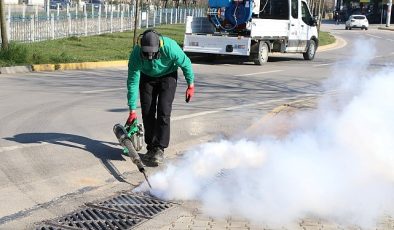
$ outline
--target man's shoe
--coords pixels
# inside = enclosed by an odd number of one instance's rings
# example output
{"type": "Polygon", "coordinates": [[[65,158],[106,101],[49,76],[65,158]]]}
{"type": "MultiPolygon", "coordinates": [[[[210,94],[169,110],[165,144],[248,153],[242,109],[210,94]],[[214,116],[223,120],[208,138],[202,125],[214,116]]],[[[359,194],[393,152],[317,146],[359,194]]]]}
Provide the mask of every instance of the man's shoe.
{"type": "Polygon", "coordinates": [[[155,149],[153,148],[149,149],[145,154],[140,154],[140,158],[143,163],[145,166],[152,167],[152,163],[151,162],[154,155],[154,153],[155,149]]]}
{"type": "Polygon", "coordinates": [[[152,156],[151,161],[155,167],[163,163],[164,157],[164,151],[163,149],[159,147],[155,147],[154,150],[154,155],[152,156]]]}
{"type": "Polygon", "coordinates": [[[155,148],[150,148],[145,155],[146,155],[147,158],[153,158],[155,154],[155,148]]]}
{"type": "Polygon", "coordinates": [[[163,163],[164,155],[164,151],[162,148],[158,147],[155,147],[148,150],[146,154],[141,154],[140,157],[144,165],[148,167],[156,167],[160,164],[163,163]]]}

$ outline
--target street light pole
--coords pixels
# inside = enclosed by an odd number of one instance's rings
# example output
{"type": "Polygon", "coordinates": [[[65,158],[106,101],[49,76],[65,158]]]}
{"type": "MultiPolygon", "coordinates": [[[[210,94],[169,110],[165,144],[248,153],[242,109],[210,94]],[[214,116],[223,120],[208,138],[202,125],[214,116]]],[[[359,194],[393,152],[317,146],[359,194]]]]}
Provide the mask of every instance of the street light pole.
{"type": "Polygon", "coordinates": [[[387,3],[388,7],[387,12],[387,16],[386,27],[389,27],[390,25],[391,16],[392,0],[389,0],[388,5],[387,3]]]}
{"type": "Polygon", "coordinates": [[[0,24],[2,45],[1,46],[2,49],[7,49],[8,47],[8,38],[6,24],[4,9],[4,0],[0,0],[0,19],[1,23],[0,24]]]}

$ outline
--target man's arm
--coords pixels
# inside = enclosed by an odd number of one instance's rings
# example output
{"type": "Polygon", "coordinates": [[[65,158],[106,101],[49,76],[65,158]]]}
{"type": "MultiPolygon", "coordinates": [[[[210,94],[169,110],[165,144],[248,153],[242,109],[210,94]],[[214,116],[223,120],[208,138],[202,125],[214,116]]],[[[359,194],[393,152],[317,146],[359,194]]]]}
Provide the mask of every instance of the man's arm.
{"type": "Polygon", "coordinates": [[[137,101],[139,89],[140,73],[140,71],[138,65],[138,58],[136,54],[139,51],[137,47],[135,47],[132,52],[129,59],[128,68],[127,89],[127,96],[128,104],[130,111],[135,110],[137,106],[137,101]]]}
{"type": "Polygon", "coordinates": [[[171,54],[170,55],[178,66],[182,69],[184,75],[188,86],[190,86],[194,84],[194,73],[192,67],[191,61],[184,52],[178,44],[173,40],[171,40],[170,50],[171,54]]]}

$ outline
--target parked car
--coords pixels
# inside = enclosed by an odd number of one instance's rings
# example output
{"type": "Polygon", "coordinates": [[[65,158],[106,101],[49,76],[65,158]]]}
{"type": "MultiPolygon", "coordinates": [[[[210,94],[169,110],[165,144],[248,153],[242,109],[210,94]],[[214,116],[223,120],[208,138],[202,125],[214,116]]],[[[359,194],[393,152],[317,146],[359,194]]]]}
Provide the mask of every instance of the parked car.
{"type": "Polygon", "coordinates": [[[59,9],[61,10],[66,8],[68,3],[66,2],[68,1],[62,0],[51,0],[50,3],[50,9],[57,9],[59,5],[59,9]]]}
{"type": "Polygon", "coordinates": [[[350,30],[353,28],[359,28],[363,29],[368,30],[369,24],[368,20],[365,15],[351,15],[348,20],[347,20],[345,24],[345,28],[346,30],[350,30]]]}
{"type": "Polygon", "coordinates": [[[103,9],[105,4],[105,1],[103,0],[89,0],[86,5],[87,9],[92,9],[90,8],[95,7],[93,8],[97,10],[99,9],[99,5],[101,5],[101,9],[103,9]]]}

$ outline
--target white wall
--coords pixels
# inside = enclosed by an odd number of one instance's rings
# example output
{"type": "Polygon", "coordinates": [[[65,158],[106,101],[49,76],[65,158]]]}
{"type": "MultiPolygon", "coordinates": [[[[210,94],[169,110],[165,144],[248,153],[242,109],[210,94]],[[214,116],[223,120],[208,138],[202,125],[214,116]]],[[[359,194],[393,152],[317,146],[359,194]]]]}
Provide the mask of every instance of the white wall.
{"type": "Polygon", "coordinates": [[[18,4],[18,0],[4,0],[4,4],[18,4]]]}
{"type": "Polygon", "coordinates": [[[28,5],[44,5],[45,1],[46,0],[28,0],[28,5]]]}

